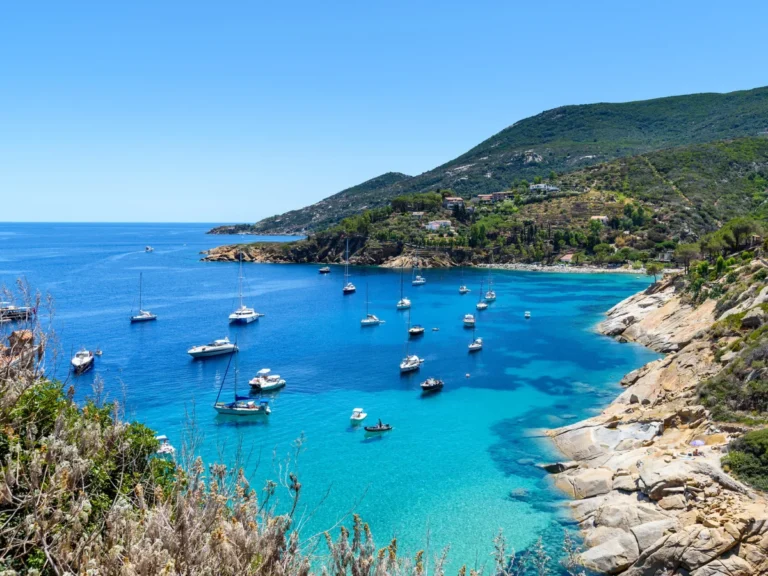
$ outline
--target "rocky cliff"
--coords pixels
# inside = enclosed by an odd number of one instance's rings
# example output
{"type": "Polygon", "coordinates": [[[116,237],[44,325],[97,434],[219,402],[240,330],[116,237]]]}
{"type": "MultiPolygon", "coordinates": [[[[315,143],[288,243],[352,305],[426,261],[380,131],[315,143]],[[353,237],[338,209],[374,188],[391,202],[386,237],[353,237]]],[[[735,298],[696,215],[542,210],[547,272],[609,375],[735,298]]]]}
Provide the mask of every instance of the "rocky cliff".
{"type": "MultiPolygon", "coordinates": [[[[568,461],[546,467],[554,473],[554,484],[575,499],[569,505],[584,535],[585,550],[580,557],[587,567],[603,573],[636,576],[696,576],[768,574],[768,501],[764,494],[756,492],[724,473],[719,461],[737,428],[713,424],[706,409],[697,403],[697,385],[724,369],[711,329],[718,316],[715,299],[693,306],[677,289],[675,281],[669,281],[631,297],[611,309],[597,330],[620,340],[642,343],[667,355],[626,375],[622,382],[624,392],[598,416],[548,433],[568,461]]],[[[748,309],[760,295],[754,294],[752,300],[738,303],[748,309]]]]}

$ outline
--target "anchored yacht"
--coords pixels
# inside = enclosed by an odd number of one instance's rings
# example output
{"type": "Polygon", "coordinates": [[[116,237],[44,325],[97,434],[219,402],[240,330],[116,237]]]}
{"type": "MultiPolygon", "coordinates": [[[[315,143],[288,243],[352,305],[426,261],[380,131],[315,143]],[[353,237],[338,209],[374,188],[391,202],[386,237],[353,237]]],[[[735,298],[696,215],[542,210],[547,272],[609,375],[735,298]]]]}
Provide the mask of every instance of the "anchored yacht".
{"type": "Polygon", "coordinates": [[[95,360],[93,352],[89,350],[82,349],[76,353],[74,357],[71,360],[72,367],[75,374],[81,374],[86,372],[93,368],[95,360]]]}
{"type": "Polygon", "coordinates": [[[193,358],[200,358],[227,354],[231,354],[237,352],[238,348],[236,344],[230,342],[226,336],[225,338],[215,340],[209,344],[196,346],[189,349],[188,352],[193,358]]]}
{"type": "Polygon", "coordinates": [[[239,272],[238,283],[239,307],[234,312],[229,315],[229,322],[237,324],[248,324],[257,320],[261,315],[252,308],[246,306],[243,302],[243,284],[242,261],[242,253],[239,254],[239,272]]]}

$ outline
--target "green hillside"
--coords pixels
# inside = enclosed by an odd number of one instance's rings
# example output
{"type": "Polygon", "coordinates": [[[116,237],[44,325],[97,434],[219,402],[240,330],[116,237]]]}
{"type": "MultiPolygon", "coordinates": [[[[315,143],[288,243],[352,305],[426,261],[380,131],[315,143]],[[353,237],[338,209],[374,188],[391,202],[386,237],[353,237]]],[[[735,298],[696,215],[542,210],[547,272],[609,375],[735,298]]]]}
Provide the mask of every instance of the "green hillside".
{"type": "Polygon", "coordinates": [[[346,238],[352,238],[350,245],[353,263],[384,264],[417,246],[437,249],[443,254],[432,265],[450,265],[449,261],[475,264],[488,262],[492,253],[495,262],[552,262],[567,254],[577,255],[582,262],[609,263],[642,262],[663,257],[679,244],[699,241],[728,221],[742,216],[766,217],[768,193],[768,138],[746,138],[667,149],[620,159],[542,181],[554,187],[552,192],[538,192],[522,182],[509,190],[505,200],[493,202],[468,202],[464,209],[443,209],[443,198],[449,191],[399,195],[386,205],[345,218],[335,226],[314,233],[306,240],[290,243],[229,246],[209,252],[209,260],[229,260],[245,249],[245,258],[281,262],[340,262],[346,238]],[[438,220],[450,221],[450,226],[430,231],[425,223],[438,220]]]}
{"type": "Polygon", "coordinates": [[[254,225],[221,226],[210,231],[213,234],[228,234],[244,232],[259,233],[302,233],[307,230],[319,230],[336,223],[342,218],[369,209],[385,205],[391,196],[399,190],[400,184],[410,178],[405,174],[390,172],[344,190],[310,206],[265,219],[254,225]]]}
{"type": "Polygon", "coordinates": [[[409,178],[401,174],[388,174],[349,189],[311,206],[258,222],[251,230],[260,233],[285,233],[317,230],[368,207],[380,206],[399,194],[448,188],[465,197],[507,189],[520,180],[549,175],[553,171],[560,175],[615,159],[673,147],[733,138],[768,134],[768,88],[720,94],[699,94],[617,104],[604,103],[585,105],[563,106],[517,122],[453,160],[421,175],[409,178]]]}

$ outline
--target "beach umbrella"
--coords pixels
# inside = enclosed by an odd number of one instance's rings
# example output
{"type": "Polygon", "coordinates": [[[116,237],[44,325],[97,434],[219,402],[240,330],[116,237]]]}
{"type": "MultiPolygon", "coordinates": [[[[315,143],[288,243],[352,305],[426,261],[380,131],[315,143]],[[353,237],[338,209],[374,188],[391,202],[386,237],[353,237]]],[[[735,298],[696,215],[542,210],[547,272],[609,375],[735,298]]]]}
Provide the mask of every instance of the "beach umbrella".
{"type": "Polygon", "coordinates": [[[703,446],[706,444],[704,440],[697,439],[690,442],[692,443],[689,443],[693,446],[703,446]]]}

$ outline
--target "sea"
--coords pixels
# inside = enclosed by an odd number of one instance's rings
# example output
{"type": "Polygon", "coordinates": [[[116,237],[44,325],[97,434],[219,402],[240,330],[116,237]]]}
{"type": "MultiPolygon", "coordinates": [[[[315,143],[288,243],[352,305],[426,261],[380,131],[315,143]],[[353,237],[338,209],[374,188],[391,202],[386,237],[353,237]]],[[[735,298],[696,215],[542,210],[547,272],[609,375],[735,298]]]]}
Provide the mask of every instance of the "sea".
{"type": "Polygon", "coordinates": [[[555,555],[565,529],[573,526],[563,499],[536,464],[559,458],[541,430],[565,425],[597,413],[619,393],[621,376],[658,356],[635,344],[622,344],[598,334],[593,328],[610,306],[649,285],[646,277],[627,274],[572,274],[450,269],[423,269],[426,285],[411,287],[411,271],[351,266],[356,294],[342,295],[343,265],[322,276],[317,265],[244,263],[243,300],[265,316],[248,326],[229,326],[228,316],[238,305],[238,263],[201,262],[201,251],[223,244],[256,241],[285,242],[287,237],[206,236],[209,224],[114,224],[0,223],[0,284],[13,291],[19,278],[53,301],[40,309],[42,324],[56,333],[45,359],[47,373],[75,387],[77,401],[92,397],[119,401],[128,419],[140,421],[168,437],[179,453],[182,445],[192,446],[205,463],[242,467],[254,488],[274,480],[278,510],[289,506],[288,474],[294,472],[302,486],[295,526],[308,548],[327,530],[334,536],[356,513],[369,524],[378,547],[396,538],[400,552],[410,556],[423,549],[429,562],[448,548],[449,566],[490,567],[494,539],[501,531],[510,549],[527,550],[541,537],[555,555]],[[217,415],[212,406],[218,395],[226,400],[249,393],[248,380],[264,367],[288,381],[285,388],[268,396],[272,411],[268,417],[242,418],[217,415]],[[228,336],[241,350],[236,356],[193,360],[187,353],[188,348],[228,336]],[[80,347],[102,350],[93,371],[77,377],[69,373],[69,359],[80,347]],[[349,422],[353,408],[364,408],[368,424],[381,420],[394,428],[388,433],[372,436],[349,422]],[[158,315],[157,322],[130,324],[129,316],[138,310],[139,274],[143,276],[143,307],[158,315]],[[472,333],[461,322],[465,313],[477,314],[476,336],[484,339],[483,351],[468,353],[472,333]],[[402,376],[398,365],[407,352],[425,359],[419,371],[402,376]],[[482,289],[490,280],[499,298],[483,311],[474,310],[482,289]],[[430,376],[446,382],[442,392],[423,396],[419,384],[430,376]],[[385,321],[376,327],[361,327],[360,321],[368,311],[385,321]],[[396,311],[402,280],[411,311],[396,311]],[[423,337],[407,339],[408,322],[426,327],[423,337]],[[472,291],[460,296],[462,282],[472,291]]]}

